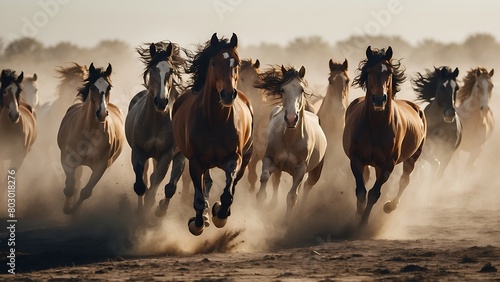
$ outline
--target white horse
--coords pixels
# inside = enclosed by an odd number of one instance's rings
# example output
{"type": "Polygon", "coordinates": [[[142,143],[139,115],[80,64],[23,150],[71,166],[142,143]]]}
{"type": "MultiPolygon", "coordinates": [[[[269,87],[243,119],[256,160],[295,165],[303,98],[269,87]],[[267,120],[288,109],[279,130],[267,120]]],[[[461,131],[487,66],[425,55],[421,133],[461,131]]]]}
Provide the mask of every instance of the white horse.
{"type": "MultiPolygon", "coordinates": [[[[257,200],[261,205],[266,198],[266,188],[269,177],[274,172],[278,178],[283,170],[293,176],[293,183],[287,197],[287,210],[284,221],[288,222],[293,207],[297,200],[298,188],[307,172],[308,174],[301,201],[305,202],[308,194],[312,187],[316,184],[320,177],[327,145],[327,140],[320,126],[318,117],[313,113],[306,110],[306,99],[303,91],[306,86],[305,75],[305,68],[301,67],[299,71],[292,68],[285,68],[282,65],[281,69],[274,67],[259,75],[259,81],[255,86],[264,89],[267,95],[276,97],[282,100],[282,106],[274,107],[268,129],[268,141],[263,160],[260,189],[257,194],[257,200]]],[[[274,207],[277,203],[277,195],[278,183],[274,187],[273,197],[270,205],[274,207]]]]}
{"type": "Polygon", "coordinates": [[[32,77],[26,75],[21,83],[22,92],[21,93],[21,98],[29,105],[35,110],[38,106],[39,102],[38,91],[37,79],[37,75],[35,72],[32,77]]]}

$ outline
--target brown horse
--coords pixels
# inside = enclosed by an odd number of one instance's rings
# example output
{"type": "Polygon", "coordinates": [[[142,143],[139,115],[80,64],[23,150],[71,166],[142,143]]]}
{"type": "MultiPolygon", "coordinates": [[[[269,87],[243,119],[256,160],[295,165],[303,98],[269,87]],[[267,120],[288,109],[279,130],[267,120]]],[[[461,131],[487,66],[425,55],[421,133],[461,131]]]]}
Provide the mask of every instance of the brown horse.
{"type": "MultiPolygon", "coordinates": [[[[22,91],[21,85],[24,75],[22,71],[18,77],[14,71],[9,69],[4,69],[1,74],[0,81],[1,82],[0,89],[0,169],[4,161],[10,160],[10,168],[15,169],[19,169],[32,146],[37,136],[37,131],[35,115],[32,107],[20,100],[22,91]]],[[[2,167],[1,175],[5,172],[2,167]]]]}
{"type": "Polygon", "coordinates": [[[463,131],[462,140],[459,149],[469,153],[470,155],[468,162],[469,167],[474,166],[477,162],[480,153],[485,143],[492,133],[494,128],[494,121],[492,112],[489,106],[489,102],[491,98],[493,85],[491,78],[494,73],[494,69],[488,72],[485,68],[479,67],[469,71],[464,79],[464,86],[457,91],[457,113],[463,126],[463,131]]]}
{"type": "Polygon", "coordinates": [[[274,190],[271,202],[271,208],[277,205],[277,191],[282,170],[288,173],[293,177],[293,182],[287,196],[287,209],[285,217],[285,222],[289,221],[292,209],[297,200],[297,190],[301,184],[306,173],[308,177],[305,183],[302,198],[302,202],[306,201],[309,192],[319,179],[322,171],[324,158],[327,146],[327,140],[320,126],[318,116],[305,109],[307,104],[304,90],[307,85],[305,78],[305,68],[301,67],[299,71],[292,67],[288,68],[283,67],[274,67],[259,75],[259,80],[255,87],[263,89],[267,95],[277,98],[282,101],[282,105],[274,108],[268,128],[269,135],[262,166],[261,185],[257,195],[258,202],[262,204],[266,197],[267,180],[274,173],[278,181],[273,185],[274,190]]]}
{"type": "MultiPolygon", "coordinates": [[[[324,170],[329,172],[338,171],[339,167],[343,168],[342,173],[347,175],[348,171],[347,160],[343,151],[341,137],[344,129],[345,119],[345,113],[348,106],[350,78],[348,72],[348,62],[346,58],[343,63],[334,62],[330,58],[329,63],[330,72],[328,78],[328,85],[326,93],[317,114],[321,122],[321,126],[326,136],[328,143],[325,159],[325,165],[324,170]]],[[[328,173],[324,178],[329,182],[334,181],[338,173],[328,173]]]]}
{"type": "Polygon", "coordinates": [[[237,53],[237,37],[234,33],[229,41],[224,38],[218,39],[215,32],[210,41],[200,48],[194,56],[190,56],[190,64],[187,72],[193,75],[191,87],[174,102],[173,113],[174,137],[176,143],[180,150],[189,160],[189,171],[195,189],[194,202],[196,217],[190,219],[188,223],[190,232],[195,235],[200,235],[208,223],[208,197],[204,181],[205,175],[210,168],[218,167],[226,172],[226,185],[220,198],[222,203],[216,202],[212,209],[212,220],[215,226],[221,228],[226,224],[235,191],[235,186],[242,177],[252,154],[252,123],[253,115],[250,103],[244,94],[236,89],[240,60],[237,53]]]}
{"type": "Polygon", "coordinates": [[[95,68],[92,63],[89,68],[89,75],[84,86],[78,89],[78,97],[82,100],[69,108],[61,123],[58,134],[57,142],[61,152],[61,161],[66,177],[66,186],[64,190],[66,198],[63,211],[67,214],[75,212],[84,200],[90,197],[94,188],[106,170],[118,157],[121,152],[123,140],[123,119],[120,109],[109,101],[111,85],[110,77],[112,70],[110,63],[105,71],[101,68],[95,68]],[[81,166],[88,166],[92,171],[89,181],[81,191],[80,196],[76,202],[72,203],[75,187],[75,169],[81,166]]]}
{"type": "Polygon", "coordinates": [[[400,69],[400,63],[392,60],[393,51],[391,47],[386,50],[372,50],[370,46],[366,50],[367,59],[361,62],[359,68],[360,73],[352,82],[366,91],[366,96],[355,99],[349,106],[346,113],[345,126],[343,137],[344,151],[349,158],[352,172],[356,181],[357,212],[361,217],[361,224],[366,224],[373,206],[381,196],[381,187],[388,179],[396,164],[403,163],[403,173],[400,179],[398,192],[396,197],[384,205],[384,212],[389,213],[397,207],[401,194],[409,183],[410,175],[414,168],[415,163],[421,154],[425,139],[427,126],[423,111],[414,103],[403,100],[394,100],[395,94],[400,90],[399,86],[405,79],[404,70],[400,69]],[[376,180],[366,199],[367,192],[365,186],[368,176],[368,166],[373,166],[376,171],[376,180]]]}
{"type": "Polygon", "coordinates": [[[161,201],[156,213],[159,217],[165,215],[170,200],[176,191],[176,186],[184,167],[184,156],[176,148],[173,136],[173,130],[170,107],[179,95],[182,82],[180,69],[185,66],[185,60],[180,56],[179,47],[175,44],[168,42],[151,43],[147,48],[137,48],[138,52],[146,66],[143,76],[144,85],[147,89],[136,94],[129,105],[129,110],[125,123],[125,131],[127,140],[132,149],[132,164],[136,178],[134,185],[134,190],[138,196],[138,207],[139,213],[150,209],[155,202],[157,188],[166,175],[170,164],[173,159],[173,167],[169,183],[165,187],[165,198],[161,201]],[[154,170],[150,178],[150,188],[146,190],[147,166],[150,157],[154,162],[154,170]]]}

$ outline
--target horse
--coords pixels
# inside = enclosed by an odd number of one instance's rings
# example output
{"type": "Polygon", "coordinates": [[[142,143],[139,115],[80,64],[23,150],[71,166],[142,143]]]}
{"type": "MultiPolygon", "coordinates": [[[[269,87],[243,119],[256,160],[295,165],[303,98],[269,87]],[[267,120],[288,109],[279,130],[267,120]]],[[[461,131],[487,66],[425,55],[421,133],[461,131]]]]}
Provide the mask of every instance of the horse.
{"type": "Polygon", "coordinates": [[[458,90],[457,97],[457,113],[462,123],[463,129],[462,141],[459,150],[469,153],[469,158],[467,164],[468,167],[473,167],[476,165],[479,155],[487,140],[491,137],[494,127],[494,121],[492,112],[489,106],[489,102],[491,98],[493,85],[491,78],[494,73],[494,68],[489,71],[482,67],[469,70],[463,81],[463,87],[458,90]]]}
{"type": "Polygon", "coordinates": [[[136,48],[143,62],[146,66],[143,75],[144,86],[147,88],[135,95],[129,105],[128,112],[125,122],[125,130],[126,138],[132,150],[132,164],[136,178],[134,185],[134,190],[138,196],[138,208],[139,212],[150,209],[154,204],[157,189],[166,174],[170,164],[173,159],[173,167],[169,183],[165,187],[165,197],[160,203],[156,211],[157,216],[164,216],[170,200],[176,192],[176,185],[183,171],[185,158],[176,148],[173,136],[173,129],[171,117],[171,106],[180,93],[182,84],[181,71],[185,64],[185,60],[180,56],[178,44],[163,41],[149,44],[148,48],[142,47],[136,48]],[[150,188],[146,190],[147,176],[147,165],[150,158],[154,161],[154,170],[150,177],[150,188]]]}
{"type": "MultiPolygon", "coordinates": [[[[15,71],[10,69],[5,69],[1,71],[0,80],[0,138],[0,168],[4,161],[10,161],[10,169],[19,169],[23,163],[25,158],[30,151],[37,136],[37,129],[36,120],[33,108],[28,104],[22,101],[21,97],[22,93],[22,82],[24,77],[24,73],[17,75],[15,71]]],[[[2,169],[2,173],[5,171],[2,169]]]]}
{"type": "Polygon", "coordinates": [[[189,219],[188,226],[191,233],[196,236],[200,235],[208,224],[208,193],[204,181],[210,169],[217,167],[225,171],[226,183],[219,202],[215,203],[212,208],[212,221],[216,227],[221,228],[227,223],[237,183],[242,177],[252,154],[252,129],[253,111],[249,99],[240,91],[236,89],[240,61],[237,51],[237,37],[234,32],[230,40],[223,38],[219,39],[215,32],[209,41],[199,47],[197,53],[188,55],[189,65],[186,72],[192,75],[191,84],[175,102],[173,108],[174,139],[179,149],[189,161],[189,172],[195,189],[194,200],[195,217],[189,219]]]}
{"type": "Polygon", "coordinates": [[[353,81],[352,85],[360,87],[366,91],[365,95],[352,101],[346,112],[343,139],[344,152],[350,160],[351,170],[355,179],[357,203],[357,214],[361,216],[360,221],[361,226],[366,225],[371,211],[381,194],[381,187],[388,179],[396,164],[403,163],[403,172],[400,179],[398,193],[394,199],[385,203],[384,212],[389,213],[396,209],[404,189],[408,186],[411,174],[424,146],[427,129],[427,124],[424,113],[419,106],[412,102],[404,100],[395,100],[395,94],[400,91],[400,85],[406,78],[404,72],[399,61],[393,62],[392,57],[393,53],[392,48],[377,50],[369,46],[366,50],[366,59],[360,62],[358,69],[360,73],[353,81]],[[376,172],[376,180],[366,199],[367,193],[365,186],[369,176],[368,166],[374,167],[376,172]]]}
{"type": "Polygon", "coordinates": [[[83,86],[79,88],[77,96],[80,100],[69,108],[61,123],[57,137],[57,143],[61,153],[61,162],[66,178],[64,192],[66,197],[63,210],[64,214],[70,214],[75,212],[83,202],[91,196],[93,189],[109,166],[117,159],[121,152],[124,137],[123,128],[123,119],[120,109],[110,102],[110,91],[112,86],[110,78],[112,70],[111,63],[106,69],[94,67],[93,62],[89,68],[89,74],[83,86]],[[93,171],[87,184],[81,190],[78,200],[74,203],[73,198],[75,191],[75,170],[81,166],[87,166],[93,171]]]}
{"type": "MultiPolygon", "coordinates": [[[[257,163],[263,159],[267,142],[267,130],[269,122],[270,113],[274,107],[274,104],[267,102],[261,90],[254,87],[254,85],[258,77],[261,72],[260,67],[260,61],[257,59],[254,63],[252,59],[245,59],[242,60],[237,87],[249,98],[254,110],[254,117],[253,122],[254,126],[253,143],[253,154],[248,166],[248,180],[250,184],[251,192],[255,191],[258,177],[257,172],[257,163]]],[[[279,179],[273,179],[279,182],[279,179]]]]}
{"type": "Polygon", "coordinates": [[[306,110],[306,99],[304,90],[307,85],[305,78],[305,69],[303,65],[298,71],[294,68],[281,66],[281,68],[274,66],[260,75],[256,87],[264,90],[266,95],[277,98],[282,101],[282,105],[274,107],[268,128],[268,141],[263,160],[261,176],[260,180],[261,184],[256,196],[259,203],[262,204],[266,198],[266,192],[267,182],[271,174],[275,174],[278,180],[275,186],[271,202],[273,207],[277,202],[277,191],[282,170],[288,173],[293,177],[293,182],[287,196],[287,208],[285,218],[285,222],[289,221],[293,207],[297,200],[298,188],[307,172],[308,177],[305,183],[302,198],[304,204],[310,191],[320,178],[323,166],[327,143],[326,137],[319,123],[319,118],[313,113],[306,110]]]}
{"type": "MultiPolygon", "coordinates": [[[[350,80],[348,72],[348,62],[346,58],[342,63],[333,61],[331,58],[329,61],[329,68],[330,72],[328,78],[328,85],[325,96],[322,102],[317,114],[321,122],[320,124],[326,136],[328,145],[327,147],[324,171],[334,171],[340,167],[344,167],[343,172],[347,173],[348,169],[346,165],[342,165],[346,162],[343,151],[341,137],[344,129],[345,119],[345,113],[348,105],[350,80]]],[[[329,182],[335,174],[329,174],[329,182]]]]}
{"type": "Polygon", "coordinates": [[[38,78],[36,73],[34,73],[31,77],[29,76],[25,76],[21,84],[22,91],[21,93],[21,97],[27,104],[31,106],[32,109],[37,109],[38,107],[39,102],[38,91],[37,78],[38,78]]]}
{"type": "Polygon", "coordinates": [[[417,73],[416,78],[412,79],[413,88],[417,95],[417,100],[423,102],[429,103],[424,110],[428,128],[427,129],[426,143],[423,153],[423,157],[431,163],[436,173],[436,179],[441,180],[448,165],[453,155],[461,143],[462,135],[462,124],[456,114],[455,107],[456,95],[459,88],[456,80],[459,73],[459,68],[452,69],[448,67],[442,67],[438,68],[434,67],[434,71],[426,70],[426,74],[417,73]]]}

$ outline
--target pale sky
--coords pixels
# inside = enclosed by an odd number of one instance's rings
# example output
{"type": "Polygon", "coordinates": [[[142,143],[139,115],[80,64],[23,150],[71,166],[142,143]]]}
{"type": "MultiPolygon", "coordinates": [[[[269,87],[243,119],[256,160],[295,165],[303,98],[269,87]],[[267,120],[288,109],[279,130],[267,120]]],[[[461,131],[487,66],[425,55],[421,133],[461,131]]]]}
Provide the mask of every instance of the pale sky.
{"type": "Polygon", "coordinates": [[[206,41],[215,31],[220,36],[230,37],[233,31],[237,34],[240,44],[247,46],[263,42],[285,44],[297,37],[319,36],[331,43],[345,39],[354,34],[383,35],[398,35],[414,44],[428,38],[443,42],[462,42],[469,35],[475,33],[490,33],[500,40],[500,1],[490,0],[463,1],[415,0],[346,0],[342,1],[248,0],[151,0],[142,1],[122,0],[1,0],[0,5],[0,37],[6,42],[24,35],[33,37],[47,46],[51,46],[63,41],[75,43],[82,46],[91,47],[105,39],[120,39],[134,46],[147,42],[163,40],[170,40],[185,46],[206,41]]]}

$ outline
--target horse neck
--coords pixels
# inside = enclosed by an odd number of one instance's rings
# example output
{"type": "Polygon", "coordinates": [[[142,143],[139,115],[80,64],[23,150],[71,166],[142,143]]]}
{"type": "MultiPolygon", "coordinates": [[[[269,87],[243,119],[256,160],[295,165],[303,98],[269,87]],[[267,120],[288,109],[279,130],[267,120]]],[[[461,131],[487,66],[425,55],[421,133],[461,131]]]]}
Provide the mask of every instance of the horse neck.
{"type": "Polygon", "coordinates": [[[200,92],[202,98],[203,111],[203,115],[209,119],[211,123],[215,120],[224,120],[224,121],[228,119],[231,112],[232,107],[225,107],[221,105],[219,96],[216,89],[215,84],[211,83],[212,80],[207,76],[207,80],[205,84],[200,92]]]}
{"type": "Polygon", "coordinates": [[[89,94],[87,98],[83,103],[82,108],[85,118],[84,117],[85,123],[86,125],[97,124],[98,124],[98,122],[96,118],[96,112],[97,110],[91,100],[90,93],[89,94]]]}
{"type": "Polygon", "coordinates": [[[327,112],[336,113],[340,113],[344,114],[347,107],[347,93],[343,94],[348,90],[343,87],[342,91],[338,91],[336,86],[329,84],[325,97],[318,113],[321,112],[329,113],[327,112]]]}

